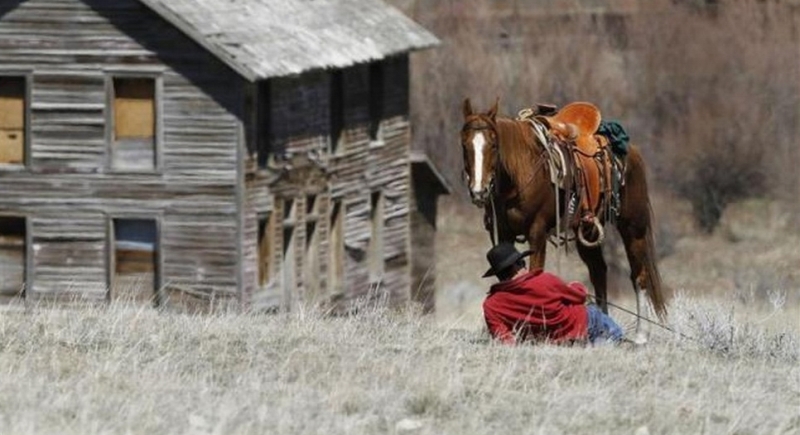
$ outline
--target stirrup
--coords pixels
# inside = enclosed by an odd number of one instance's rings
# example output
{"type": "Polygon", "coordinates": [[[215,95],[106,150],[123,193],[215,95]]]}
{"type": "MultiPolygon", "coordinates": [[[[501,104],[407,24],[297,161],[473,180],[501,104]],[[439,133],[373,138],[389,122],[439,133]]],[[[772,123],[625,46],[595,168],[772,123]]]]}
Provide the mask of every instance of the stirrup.
{"type": "Polygon", "coordinates": [[[605,233],[602,225],[597,217],[593,215],[587,215],[580,219],[576,233],[577,233],[577,237],[581,244],[587,247],[591,248],[596,247],[601,245],[605,237],[605,233]],[[598,234],[597,239],[593,241],[587,241],[583,233],[583,223],[589,223],[593,224],[598,234]]]}

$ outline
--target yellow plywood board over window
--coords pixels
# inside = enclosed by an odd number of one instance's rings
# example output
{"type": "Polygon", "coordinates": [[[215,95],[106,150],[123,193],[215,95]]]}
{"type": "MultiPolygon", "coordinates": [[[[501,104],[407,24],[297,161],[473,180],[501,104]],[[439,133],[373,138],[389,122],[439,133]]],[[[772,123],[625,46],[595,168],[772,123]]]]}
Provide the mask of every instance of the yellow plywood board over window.
{"type": "Polygon", "coordinates": [[[0,163],[7,163],[18,164],[23,162],[24,136],[24,130],[12,130],[0,129],[0,163]]]}
{"type": "Polygon", "coordinates": [[[25,124],[25,79],[21,77],[0,77],[0,163],[21,163],[23,159],[25,124]]]}
{"type": "Polygon", "coordinates": [[[115,78],[114,83],[114,115],[115,139],[142,138],[153,138],[155,134],[155,80],[146,78],[115,78]]]}

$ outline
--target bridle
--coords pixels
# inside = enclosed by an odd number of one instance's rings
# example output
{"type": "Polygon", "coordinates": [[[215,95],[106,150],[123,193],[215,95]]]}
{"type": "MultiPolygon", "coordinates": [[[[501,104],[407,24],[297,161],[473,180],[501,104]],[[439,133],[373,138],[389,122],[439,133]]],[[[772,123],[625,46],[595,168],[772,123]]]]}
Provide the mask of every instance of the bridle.
{"type": "MultiPolygon", "coordinates": [[[[472,114],[466,121],[462,129],[462,133],[488,131],[492,133],[495,141],[498,137],[496,122],[489,117],[481,114],[472,114]],[[480,121],[481,125],[475,125],[480,121]]],[[[494,159],[494,165],[489,182],[486,188],[490,201],[492,200],[495,194],[496,186],[495,182],[500,163],[499,154],[499,148],[496,144],[492,150],[492,155],[494,159]]],[[[470,196],[474,198],[474,193],[470,188],[470,196]]],[[[471,179],[471,174],[466,175],[471,179]]]]}
{"type": "MultiPolygon", "coordinates": [[[[492,132],[496,141],[499,141],[499,136],[496,124],[492,119],[484,115],[478,114],[474,114],[469,117],[462,128],[462,133],[487,130],[492,132]],[[478,121],[482,121],[485,125],[473,125],[478,121]]],[[[537,140],[538,156],[534,170],[525,184],[518,187],[517,190],[521,192],[529,186],[534,180],[539,170],[546,166],[547,154],[546,144],[540,143],[543,139],[539,135],[535,133],[537,140]]],[[[499,155],[499,146],[495,146],[492,151],[495,163],[489,185],[487,187],[490,198],[497,193],[495,181],[501,165],[499,155]]]]}
{"type": "MultiPolygon", "coordinates": [[[[494,161],[494,166],[486,189],[492,214],[492,232],[490,236],[493,245],[496,245],[499,236],[496,201],[495,197],[499,194],[498,189],[497,180],[501,167],[501,160],[499,154],[499,145],[496,143],[492,150],[494,161]]],[[[496,122],[487,116],[480,114],[473,114],[468,117],[462,129],[462,133],[488,130],[493,133],[494,140],[499,143],[499,137],[496,122]],[[474,125],[480,121],[482,125],[474,125]]],[[[527,188],[534,180],[539,171],[544,167],[547,160],[546,155],[547,153],[544,144],[538,144],[539,154],[536,164],[527,182],[516,188],[517,192],[521,192],[527,188]]],[[[470,196],[474,199],[472,190],[470,188],[470,196]]]]}

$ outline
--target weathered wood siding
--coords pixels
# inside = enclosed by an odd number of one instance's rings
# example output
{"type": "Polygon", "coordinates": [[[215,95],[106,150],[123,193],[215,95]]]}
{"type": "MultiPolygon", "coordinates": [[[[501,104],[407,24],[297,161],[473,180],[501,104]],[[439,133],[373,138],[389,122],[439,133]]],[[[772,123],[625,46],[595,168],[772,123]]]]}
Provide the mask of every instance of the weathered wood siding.
{"type": "MultiPolygon", "coordinates": [[[[394,303],[409,299],[410,276],[409,259],[409,218],[410,178],[409,165],[410,135],[408,116],[408,56],[397,56],[383,61],[381,127],[377,140],[371,140],[369,133],[370,117],[369,65],[358,65],[342,71],[344,110],[343,116],[344,128],[342,139],[334,155],[330,154],[330,99],[331,73],[315,72],[292,78],[274,80],[272,84],[270,115],[273,151],[277,157],[270,165],[272,169],[257,169],[256,157],[253,153],[247,162],[248,178],[244,217],[244,272],[245,292],[253,295],[254,304],[263,306],[290,305],[298,299],[309,299],[303,275],[306,237],[305,198],[314,194],[319,202],[316,229],[321,241],[317,254],[320,267],[320,293],[312,298],[326,302],[334,302],[344,309],[354,298],[365,295],[377,285],[381,294],[389,295],[394,303]],[[288,295],[277,281],[262,288],[256,285],[257,231],[257,215],[270,212],[284,216],[283,203],[290,198],[296,198],[295,255],[297,290],[288,295]],[[340,293],[328,284],[330,217],[333,201],[340,201],[344,214],[344,285],[340,293]],[[384,275],[375,280],[369,277],[367,249],[371,235],[370,204],[371,193],[381,191],[384,198],[383,247],[384,275]],[[282,175],[280,167],[291,167],[291,172],[282,175]]],[[[279,225],[273,235],[277,247],[283,246],[283,228],[279,225]]],[[[274,249],[273,262],[282,263],[282,249],[274,249]]],[[[247,147],[252,151],[257,147],[251,142],[247,147]]]]}
{"type": "Polygon", "coordinates": [[[89,298],[105,298],[107,283],[108,220],[113,217],[156,218],[160,230],[159,255],[163,286],[172,290],[183,290],[198,295],[236,296],[237,292],[237,215],[237,149],[240,139],[244,83],[237,74],[136,0],[31,0],[0,2],[0,74],[26,75],[30,86],[28,167],[0,167],[0,212],[29,217],[31,225],[30,274],[33,278],[28,297],[71,292],[89,298]],[[120,173],[109,165],[109,80],[116,75],[154,77],[158,83],[157,169],[149,171],[120,173]]]}

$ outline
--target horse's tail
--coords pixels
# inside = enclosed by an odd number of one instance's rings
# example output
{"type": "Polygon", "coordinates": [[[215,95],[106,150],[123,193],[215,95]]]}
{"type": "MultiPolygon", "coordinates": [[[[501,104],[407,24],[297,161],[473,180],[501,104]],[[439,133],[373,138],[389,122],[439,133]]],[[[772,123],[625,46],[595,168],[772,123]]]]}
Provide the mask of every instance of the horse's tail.
{"type": "Polygon", "coordinates": [[[645,288],[658,318],[664,321],[667,316],[667,300],[663,283],[656,262],[656,244],[654,230],[656,223],[648,189],[645,163],[639,150],[632,146],[629,151],[628,156],[630,165],[638,166],[635,176],[636,180],[628,180],[638,184],[639,200],[645,202],[647,209],[647,220],[643,222],[644,230],[645,255],[640,260],[647,276],[647,282],[640,282],[639,285],[645,288]]]}
{"type": "Polygon", "coordinates": [[[661,321],[665,321],[667,316],[666,298],[661,276],[656,263],[656,255],[654,229],[655,223],[653,210],[648,196],[647,203],[649,218],[649,224],[647,228],[645,237],[647,254],[643,260],[643,265],[646,271],[649,281],[647,288],[647,293],[656,314],[661,321]]]}

